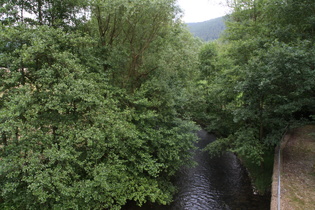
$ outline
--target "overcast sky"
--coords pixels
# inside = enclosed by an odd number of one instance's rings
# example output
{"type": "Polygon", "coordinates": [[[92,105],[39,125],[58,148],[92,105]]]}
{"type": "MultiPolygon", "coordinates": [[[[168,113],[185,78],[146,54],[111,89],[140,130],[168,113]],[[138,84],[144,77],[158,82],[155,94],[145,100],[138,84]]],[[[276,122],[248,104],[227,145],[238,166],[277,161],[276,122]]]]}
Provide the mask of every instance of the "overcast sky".
{"type": "Polygon", "coordinates": [[[177,0],[179,5],[182,9],[184,13],[183,21],[187,23],[194,22],[200,22],[219,17],[224,16],[228,11],[227,7],[222,6],[222,3],[220,6],[220,2],[224,2],[224,0],[177,0]]]}

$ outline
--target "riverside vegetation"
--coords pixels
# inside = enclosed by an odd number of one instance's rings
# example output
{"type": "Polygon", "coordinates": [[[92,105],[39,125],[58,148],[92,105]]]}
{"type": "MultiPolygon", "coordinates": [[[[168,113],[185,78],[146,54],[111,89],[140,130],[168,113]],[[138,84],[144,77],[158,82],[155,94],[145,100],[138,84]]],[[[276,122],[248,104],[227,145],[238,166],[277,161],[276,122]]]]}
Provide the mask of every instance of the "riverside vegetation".
{"type": "MultiPolygon", "coordinates": [[[[228,2],[234,11],[227,17],[225,34],[216,42],[203,43],[192,36],[181,21],[180,12],[175,0],[89,0],[5,0],[0,2],[0,135],[0,209],[69,209],[76,208],[99,209],[119,209],[129,201],[133,201],[140,205],[147,202],[162,204],[169,204],[176,189],[172,182],[172,177],[181,166],[194,164],[191,160],[191,153],[196,137],[197,123],[221,138],[207,146],[210,156],[229,150],[256,167],[251,171],[264,170],[269,167],[266,160],[287,127],[313,120],[315,105],[315,5],[310,1],[278,0],[244,0],[228,2]]],[[[268,183],[263,185],[259,192],[264,192],[268,183]]],[[[253,181],[260,180],[252,172],[253,181]]]]}

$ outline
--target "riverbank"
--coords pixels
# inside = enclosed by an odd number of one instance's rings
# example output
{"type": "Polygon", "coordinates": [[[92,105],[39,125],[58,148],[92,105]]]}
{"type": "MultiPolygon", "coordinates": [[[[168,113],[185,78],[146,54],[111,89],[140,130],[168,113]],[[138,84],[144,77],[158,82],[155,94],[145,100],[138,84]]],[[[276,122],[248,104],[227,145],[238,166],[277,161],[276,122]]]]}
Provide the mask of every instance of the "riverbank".
{"type": "Polygon", "coordinates": [[[279,156],[279,147],[275,151],[275,155],[272,190],[271,210],[279,210],[279,202],[280,204],[280,209],[287,210],[296,210],[315,209],[315,131],[315,125],[310,125],[294,129],[285,135],[280,146],[280,159],[279,156]],[[280,173],[280,186],[279,183],[279,171],[280,173]],[[280,194],[280,199],[278,199],[278,194],[280,194]]]}

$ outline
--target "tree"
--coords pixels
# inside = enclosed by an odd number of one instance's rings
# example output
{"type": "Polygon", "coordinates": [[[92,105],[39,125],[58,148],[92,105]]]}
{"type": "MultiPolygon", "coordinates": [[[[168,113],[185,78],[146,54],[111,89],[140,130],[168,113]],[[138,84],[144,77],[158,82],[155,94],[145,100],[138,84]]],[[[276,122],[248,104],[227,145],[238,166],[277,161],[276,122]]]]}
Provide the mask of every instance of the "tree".
{"type": "Polygon", "coordinates": [[[199,103],[204,111],[205,115],[197,115],[205,124],[206,129],[219,135],[216,141],[208,145],[206,149],[213,155],[220,154],[225,151],[230,151],[238,155],[249,171],[254,185],[260,194],[270,190],[270,177],[272,173],[272,157],[275,145],[279,144],[283,134],[288,129],[314,120],[314,73],[314,5],[312,1],[274,0],[242,0],[240,1],[229,1],[234,11],[227,19],[227,28],[222,38],[216,55],[206,54],[203,50],[200,57],[201,69],[207,70],[215,69],[216,75],[212,80],[205,80],[200,82],[203,92],[203,103],[199,103]]]}
{"type": "MultiPolygon", "coordinates": [[[[99,47],[103,55],[107,56],[107,60],[104,64],[104,71],[109,72],[114,79],[115,85],[119,85],[132,91],[140,86],[142,81],[150,74],[158,68],[157,64],[152,63],[151,59],[149,64],[147,58],[156,52],[150,50],[153,45],[168,34],[171,28],[176,26],[174,19],[176,13],[175,0],[144,1],[131,1],[122,0],[120,1],[96,1],[91,4],[92,12],[92,20],[91,24],[93,25],[92,31],[99,40],[99,47]],[[116,57],[120,58],[119,62],[116,57]]],[[[158,47],[153,48],[158,52],[161,49],[158,47]]]]}
{"type": "MultiPolygon", "coordinates": [[[[229,107],[229,112],[233,115],[234,123],[233,129],[226,133],[229,138],[224,138],[214,144],[209,146],[209,150],[214,151],[216,147],[230,150],[244,157],[248,158],[259,165],[263,162],[262,155],[279,142],[281,135],[288,125],[294,125],[301,117],[301,113],[307,118],[313,114],[314,92],[311,87],[314,83],[308,78],[314,78],[314,67],[310,61],[314,59],[313,50],[314,39],[312,35],[314,27],[312,23],[314,5],[308,2],[261,0],[235,1],[234,11],[231,15],[228,23],[226,33],[223,39],[227,50],[218,56],[217,60],[228,59],[231,64],[228,70],[221,71],[224,76],[231,78],[232,88],[228,88],[224,91],[230,100],[226,100],[225,107],[229,107]],[[296,14],[299,18],[293,18],[292,13],[296,14]]],[[[222,83],[219,87],[224,88],[227,83],[222,83]]]]}
{"type": "Polygon", "coordinates": [[[6,25],[10,25],[18,23],[23,23],[33,25],[48,25],[54,27],[61,27],[68,30],[72,28],[77,27],[83,23],[87,18],[87,13],[85,12],[87,8],[87,2],[80,0],[32,0],[28,1],[20,0],[2,0],[1,3],[2,9],[0,18],[2,23],[6,25]]]}
{"type": "Polygon", "coordinates": [[[0,162],[0,208],[48,209],[55,208],[119,209],[129,201],[134,201],[141,205],[146,202],[169,203],[176,189],[170,179],[182,165],[193,164],[191,157],[196,137],[194,132],[197,128],[184,112],[194,79],[199,74],[196,70],[198,45],[189,33],[171,19],[174,9],[169,7],[173,1],[133,2],[119,1],[93,2],[93,12],[98,3],[101,11],[107,10],[111,4],[115,9],[109,21],[102,13],[100,21],[107,20],[109,24],[110,32],[106,31],[106,36],[94,34],[104,29],[102,24],[97,22],[97,15],[81,28],[71,28],[71,15],[67,17],[68,11],[78,10],[57,10],[54,17],[46,7],[60,1],[31,1],[38,15],[36,23],[24,22],[18,19],[9,26],[1,24],[0,41],[0,65],[4,67],[0,69],[0,98],[0,131],[1,135],[0,162]],[[119,15],[133,22],[116,25],[119,15]],[[160,14],[168,14],[167,18],[160,16],[155,7],[166,10],[160,14]],[[43,9],[42,19],[38,7],[43,9]],[[116,70],[127,74],[124,76],[116,70]],[[44,3],[41,8],[38,3],[44,3]],[[113,17],[118,18],[115,23],[113,17]],[[84,34],[88,30],[90,35],[84,34]]]}

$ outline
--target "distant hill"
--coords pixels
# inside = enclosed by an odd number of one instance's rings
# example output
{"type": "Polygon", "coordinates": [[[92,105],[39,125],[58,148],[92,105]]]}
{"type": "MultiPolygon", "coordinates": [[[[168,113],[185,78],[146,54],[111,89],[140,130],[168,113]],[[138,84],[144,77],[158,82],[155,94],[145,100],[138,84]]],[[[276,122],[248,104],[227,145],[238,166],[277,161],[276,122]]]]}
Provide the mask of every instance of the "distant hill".
{"type": "Polygon", "coordinates": [[[187,23],[187,25],[191,33],[195,36],[205,41],[210,41],[218,39],[221,34],[225,29],[224,17],[221,17],[213,19],[207,21],[195,23],[187,23]]]}

